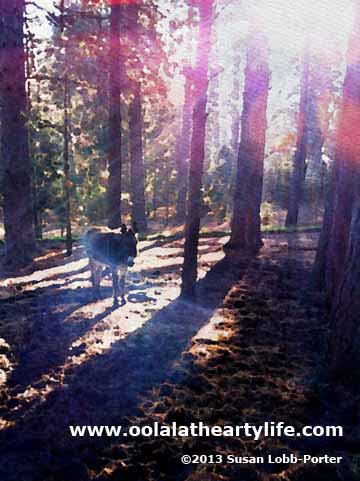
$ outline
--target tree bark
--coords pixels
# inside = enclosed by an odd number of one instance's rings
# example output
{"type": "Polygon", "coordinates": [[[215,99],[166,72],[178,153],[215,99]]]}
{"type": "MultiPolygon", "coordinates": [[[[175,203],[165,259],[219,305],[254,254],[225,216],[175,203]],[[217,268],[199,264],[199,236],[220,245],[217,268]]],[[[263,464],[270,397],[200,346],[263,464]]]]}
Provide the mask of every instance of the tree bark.
{"type": "Polygon", "coordinates": [[[64,160],[64,191],[65,213],[66,241],[66,252],[69,257],[72,253],[72,237],[71,214],[71,186],[69,156],[69,88],[67,74],[64,81],[64,150],[63,154],[64,160]]]}
{"type": "MultiPolygon", "coordinates": [[[[41,211],[38,206],[37,195],[37,190],[36,179],[37,175],[35,163],[32,163],[32,170],[31,174],[32,180],[32,190],[33,212],[33,221],[35,237],[37,239],[42,239],[42,226],[41,211]]],[[[31,60],[33,44],[30,37],[25,43],[25,77],[27,82],[31,77],[32,75],[32,62],[31,60]]],[[[30,118],[31,115],[32,107],[31,97],[32,99],[31,87],[31,83],[29,82],[28,81],[26,94],[27,94],[27,110],[30,118]]],[[[28,128],[28,135],[29,157],[32,158],[34,148],[33,141],[32,130],[30,125],[28,128]]],[[[0,21],[0,29],[1,27],[1,23],[0,21]]],[[[26,25],[26,26],[28,30],[28,26],[26,25]]]]}
{"type": "Polygon", "coordinates": [[[232,95],[231,99],[233,104],[232,109],[231,134],[231,147],[232,151],[231,168],[231,180],[229,184],[229,201],[226,206],[226,214],[231,215],[233,211],[233,206],[234,194],[236,186],[237,168],[237,164],[239,149],[239,140],[241,116],[240,113],[240,97],[241,93],[240,76],[240,72],[241,58],[239,54],[234,52],[235,54],[233,68],[233,82],[232,95]]]}
{"type": "MultiPolygon", "coordinates": [[[[211,71],[209,73],[208,98],[208,113],[209,119],[207,125],[207,135],[206,137],[207,141],[205,147],[205,157],[204,170],[208,171],[210,167],[219,165],[219,155],[221,147],[220,144],[220,126],[221,122],[219,82],[220,70],[213,58],[210,58],[211,71]]],[[[216,43],[216,35],[213,36],[212,42],[216,43]]]]}
{"type": "Polygon", "coordinates": [[[249,39],[245,77],[245,86],[243,98],[243,109],[241,121],[241,137],[238,157],[236,187],[235,186],[233,216],[231,226],[231,235],[230,240],[225,247],[225,251],[242,251],[253,254],[262,247],[260,211],[262,192],[265,142],[266,126],[266,114],[270,75],[268,64],[268,47],[265,38],[258,32],[253,32],[249,39]]]}
{"type": "Polygon", "coordinates": [[[360,34],[360,8],[358,8],[356,23],[349,42],[347,71],[344,82],[342,103],[339,115],[339,123],[337,132],[335,161],[336,165],[336,186],[332,221],[328,251],[328,259],[326,267],[326,288],[330,297],[334,297],[340,284],[344,270],[344,265],[348,246],[354,201],[354,197],[360,154],[360,34]]]}
{"type": "Polygon", "coordinates": [[[3,166],[3,201],[6,253],[5,262],[16,264],[22,264],[30,261],[35,250],[35,237],[33,221],[33,209],[31,175],[31,163],[29,153],[27,121],[28,116],[25,80],[24,21],[24,0],[0,0],[1,30],[0,74],[1,78],[0,90],[1,112],[1,154],[3,166]]]}
{"type": "Polygon", "coordinates": [[[191,142],[189,181],[188,214],[186,219],[185,236],[184,259],[182,273],[182,280],[181,295],[186,298],[193,298],[195,295],[195,288],[197,276],[197,260],[199,236],[201,210],[202,206],[202,178],[204,162],[207,94],[208,81],[209,54],[211,47],[211,35],[213,19],[213,0],[204,0],[199,2],[200,23],[199,28],[199,40],[198,44],[196,65],[194,75],[194,91],[193,128],[191,142]]]}
{"type": "MultiPolygon", "coordinates": [[[[63,143],[64,178],[64,182],[63,186],[64,190],[65,224],[66,230],[66,251],[68,257],[72,254],[72,237],[71,214],[71,184],[70,173],[69,150],[70,135],[69,130],[69,110],[70,104],[69,81],[67,71],[67,65],[68,59],[66,42],[63,42],[64,54],[64,68],[65,72],[64,79],[64,93],[63,104],[64,116],[63,137],[64,145],[63,143]]],[[[65,0],[61,0],[60,6],[61,18],[61,23],[60,27],[61,31],[61,35],[63,35],[65,30],[65,0]]]]}
{"type": "Polygon", "coordinates": [[[43,235],[42,230],[42,225],[41,212],[34,205],[33,212],[33,218],[35,233],[37,239],[42,239],[43,235]]]}
{"type": "Polygon", "coordinates": [[[337,382],[346,383],[356,387],[359,381],[358,367],[360,359],[360,333],[359,326],[360,298],[360,190],[359,186],[360,176],[360,60],[360,7],[358,3],[354,28],[349,42],[347,70],[344,83],[342,105],[340,113],[337,141],[336,161],[338,166],[338,176],[335,197],[334,210],[328,257],[328,267],[332,270],[331,289],[334,299],[331,323],[331,329],[328,348],[328,362],[332,379],[337,382]]]}
{"type": "Polygon", "coordinates": [[[328,358],[329,358],[330,374],[333,380],[343,383],[348,383],[354,386],[358,384],[360,376],[358,370],[360,359],[360,326],[359,322],[360,302],[360,207],[356,207],[354,214],[354,221],[352,225],[348,255],[345,264],[345,274],[339,292],[338,298],[333,311],[331,325],[331,333],[329,341],[328,358]]]}
{"type": "Polygon", "coordinates": [[[334,202],[336,186],[336,166],[334,165],[331,175],[331,179],[326,198],[325,209],[322,226],[318,242],[312,277],[312,282],[314,287],[320,289],[324,289],[326,284],[326,278],[325,280],[327,261],[328,263],[328,255],[329,241],[331,232],[334,210],[334,202]]]}
{"type": "Polygon", "coordinates": [[[240,70],[241,58],[239,54],[235,54],[235,61],[233,67],[233,75],[234,75],[232,96],[232,100],[234,103],[232,110],[231,138],[231,144],[233,155],[234,160],[233,164],[235,172],[236,168],[236,164],[235,160],[239,151],[239,142],[240,120],[239,108],[240,94],[240,70]]]}
{"type": "Polygon", "coordinates": [[[143,157],[142,134],[142,119],[141,96],[141,87],[140,83],[135,81],[133,84],[133,98],[129,107],[129,125],[130,147],[130,171],[131,189],[132,211],[132,220],[136,222],[140,232],[144,232],[147,228],[147,224],[145,206],[145,175],[143,157]]]}
{"type": "Polygon", "coordinates": [[[189,157],[190,155],[191,127],[192,95],[192,71],[189,67],[184,69],[185,85],[184,100],[181,135],[178,146],[177,153],[177,166],[178,192],[176,210],[176,217],[179,222],[184,222],[186,217],[186,207],[188,183],[189,157]]]}
{"type": "Polygon", "coordinates": [[[303,198],[304,187],[306,172],[306,165],[308,138],[307,117],[308,101],[309,79],[309,54],[308,47],[306,47],[304,52],[303,61],[303,69],[300,93],[300,101],[298,117],[296,149],[293,166],[293,171],[290,183],[288,206],[288,209],[285,224],[288,227],[296,226],[298,224],[298,220],[300,204],[303,198]]]}
{"type": "Polygon", "coordinates": [[[121,92],[121,58],[120,35],[120,28],[121,6],[117,0],[112,0],[111,6],[110,23],[110,57],[109,80],[109,136],[108,169],[109,173],[107,191],[108,225],[112,230],[121,227],[121,202],[122,188],[121,183],[122,179],[121,132],[121,112],[120,108],[121,102],[120,96],[121,92]]]}

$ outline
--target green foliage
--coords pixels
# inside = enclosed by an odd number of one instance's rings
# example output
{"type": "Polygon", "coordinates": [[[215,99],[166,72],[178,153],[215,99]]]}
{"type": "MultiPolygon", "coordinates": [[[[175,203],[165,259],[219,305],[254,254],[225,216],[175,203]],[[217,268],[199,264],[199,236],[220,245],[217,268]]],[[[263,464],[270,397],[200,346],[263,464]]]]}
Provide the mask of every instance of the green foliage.
{"type": "MultiPolygon", "coordinates": [[[[83,223],[102,223],[105,217],[105,195],[107,182],[108,122],[108,59],[109,41],[108,34],[109,10],[105,2],[83,2],[72,0],[67,2],[63,20],[58,10],[51,14],[53,29],[51,38],[38,43],[32,38],[31,51],[35,57],[30,74],[31,122],[32,141],[30,145],[34,168],[34,189],[36,193],[36,209],[40,218],[48,213],[48,221],[54,216],[63,225],[65,208],[63,191],[64,107],[64,93],[65,79],[68,83],[70,132],[70,166],[73,221],[83,223]]],[[[140,7],[138,14],[129,8],[123,7],[121,48],[126,75],[123,79],[122,109],[123,157],[124,170],[123,183],[125,215],[129,208],[128,198],[130,189],[129,168],[129,135],[127,111],[131,98],[131,80],[141,80],[145,120],[144,127],[144,156],[146,164],[148,191],[152,191],[155,185],[153,172],[158,168],[167,174],[159,189],[163,192],[166,178],[174,181],[172,155],[174,147],[174,115],[170,114],[172,106],[167,99],[166,72],[171,73],[172,66],[165,55],[162,39],[156,27],[161,15],[150,0],[140,7]]],[[[160,198],[160,203],[165,204],[166,192],[160,198]]]]}
{"type": "Polygon", "coordinates": [[[206,174],[204,184],[204,200],[209,209],[213,211],[218,216],[219,220],[224,220],[226,216],[228,207],[232,202],[233,190],[232,188],[233,184],[232,180],[234,172],[233,171],[234,160],[232,151],[227,146],[223,146],[220,151],[216,162],[212,170],[211,170],[206,174]]]}
{"type": "MultiPolygon", "coordinates": [[[[27,66],[30,115],[29,119],[35,210],[41,222],[64,225],[64,85],[68,81],[70,136],[70,181],[72,221],[82,224],[99,224],[105,221],[107,176],[108,136],[109,2],[104,0],[67,0],[62,24],[58,0],[54,1],[47,15],[52,29],[50,37],[40,37],[33,14],[27,17],[27,66]]],[[[176,143],[181,133],[182,81],[184,69],[191,69],[195,59],[198,12],[196,5],[183,0],[146,1],[121,5],[122,107],[123,208],[125,217],[131,212],[129,134],[128,109],[133,97],[131,87],[134,80],[141,83],[141,96],[143,115],[143,150],[147,212],[150,217],[172,217],[175,210],[177,191],[176,143]]],[[[214,29],[208,95],[208,110],[203,191],[204,213],[221,221],[231,219],[235,179],[237,150],[233,128],[241,114],[244,79],[244,53],[246,49],[245,31],[235,31],[224,51],[224,32],[232,25],[234,4],[219,7],[214,29]]],[[[286,208],[296,140],[297,115],[299,104],[299,55],[273,51],[272,56],[272,87],[269,93],[269,100],[262,215],[264,224],[272,225],[276,216],[274,212],[286,208]]],[[[334,156],[336,117],[343,79],[343,58],[337,51],[313,59],[311,73],[312,82],[307,125],[310,131],[308,169],[304,197],[304,202],[321,208],[328,181],[328,170],[334,156]]],[[[244,22],[249,22],[249,11],[244,8],[244,22]]]]}

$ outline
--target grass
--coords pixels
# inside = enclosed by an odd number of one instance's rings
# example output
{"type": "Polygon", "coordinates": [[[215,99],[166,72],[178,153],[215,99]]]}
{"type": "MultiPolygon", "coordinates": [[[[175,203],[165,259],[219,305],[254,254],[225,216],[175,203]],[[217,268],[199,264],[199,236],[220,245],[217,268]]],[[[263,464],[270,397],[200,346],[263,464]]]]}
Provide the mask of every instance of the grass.
{"type": "Polygon", "coordinates": [[[294,233],[299,232],[303,233],[310,232],[320,232],[321,228],[321,225],[312,225],[296,226],[292,227],[280,226],[275,227],[270,225],[271,226],[265,226],[262,230],[263,233],[294,233]]]}
{"type": "MultiPolygon", "coordinates": [[[[311,225],[291,227],[269,225],[262,228],[262,233],[267,234],[295,233],[318,232],[321,230],[321,225],[311,225]]],[[[140,240],[160,241],[164,240],[168,241],[184,239],[184,233],[183,231],[168,235],[160,234],[153,234],[148,236],[144,235],[140,236],[140,240]]],[[[217,231],[213,232],[209,231],[202,231],[200,234],[200,238],[221,238],[230,235],[230,231],[217,231]]],[[[56,236],[36,240],[41,244],[47,242],[54,243],[61,243],[66,242],[66,238],[63,236],[56,236]]],[[[73,237],[73,242],[78,242],[81,240],[81,236],[75,235],[73,237]]],[[[0,239],[0,246],[4,246],[4,241],[0,239]]]]}
{"type": "MultiPolygon", "coordinates": [[[[66,242],[66,237],[62,236],[56,236],[52,237],[45,238],[39,239],[37,239],[37,242],[41,243],[52,242],[66,242]]],[[[76,235],[72,237],[73,242],[78,242],[81,238],[80,236],[76,236],[76,235]]]]}
{"type": "MultiPolygon", "coordinates": [[[[295,233],[320,232],[321,228],[321,225],[311,225],[290,227],[269,225],[262,228],[262,233],[267,234],[295,233]]],[[[149,240],[153,241],[158,240],[178,240],[184,238],[184,232],[179,232],[170,235],[156,234],[148,236],[144,236],[144,240],[149,240]]],[[[217,231],[213,232],[209,231],[201,231],[200,234],[200,238],[219,238],[224,237],[230,235],[230,231],[217,231]]]]}

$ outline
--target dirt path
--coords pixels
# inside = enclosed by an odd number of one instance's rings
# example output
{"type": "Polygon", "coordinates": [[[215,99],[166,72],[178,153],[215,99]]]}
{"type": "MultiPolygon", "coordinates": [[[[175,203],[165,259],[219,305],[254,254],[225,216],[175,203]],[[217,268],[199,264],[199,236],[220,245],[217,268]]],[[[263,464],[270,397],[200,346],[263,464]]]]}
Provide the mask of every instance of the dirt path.
{"type": "MultiPolygon", "coordinates": [[[[195,306],[179,301],[179,269],[181,262],[181,242],[143,242],[136,267],[129,276],[127,305],[112,309],[110,281],[105,281],[102,291],[104,299],[93,303],[85,261],[81,247],[76,250],[73,258],[64,259],[62,251],[49,258],[50,252],[38,259],[35,271],[4,280],[3,287],[9,297],[0,301],[0,337],[5,339],[2,393],[0,399],[1,432],[0,437],[0,480],[5,481],[80,481],[89,479],[116,480],[189,479],[187,481],[221,479],[254,480],[287,479],[296,480],[349,479],[317,470],[313,476],[308,469],[282,467],[280,472],[272,473],[270,469],[206,467],[189,470],[179,464],[179,454],[183,452],[225,452],[230,450],[242,455],[260,450],[309,449],[299,441],[294,446],[281,440],[256,443],[239,440],[200,440],[194,445],[190,442],[147,440],[118,445],[106,438],[71,438],[68,429],[69,424],[122,424],[152,420],[188,422],[199,420],[210,424],[251,422],[258,424],[266,420],[280,420],[293,424],[316,424],[322,407],[311,386],[318,361],[319,341],[325,328],[316,306],[304,302],[304,292],[314,251],[314,236],[294,235],[269,237],[260,256],[249,264],[245,261],[236,267],[222,259],[221,245],[226,239],[202,239],[199,276],[199,303],[195,306]]],[[[315,450],[322,450],[324,445],[315,445],[315,450]]]]}

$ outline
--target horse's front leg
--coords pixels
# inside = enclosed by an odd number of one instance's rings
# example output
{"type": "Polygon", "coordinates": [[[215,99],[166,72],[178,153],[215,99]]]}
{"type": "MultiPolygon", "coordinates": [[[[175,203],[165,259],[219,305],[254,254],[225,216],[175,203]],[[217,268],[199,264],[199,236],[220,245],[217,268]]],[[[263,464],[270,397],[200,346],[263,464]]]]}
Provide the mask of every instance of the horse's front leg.
{"type": "Polygon", "coordinates": [[[112,267],[111,274],[112,272],[113,291],[113,296],[114,300],[113,304],[114,306],[118,306],[119,286],[119,276],[116,267],[112,267]]]}

